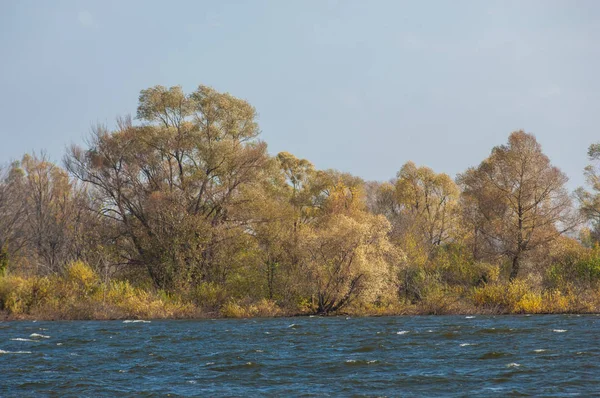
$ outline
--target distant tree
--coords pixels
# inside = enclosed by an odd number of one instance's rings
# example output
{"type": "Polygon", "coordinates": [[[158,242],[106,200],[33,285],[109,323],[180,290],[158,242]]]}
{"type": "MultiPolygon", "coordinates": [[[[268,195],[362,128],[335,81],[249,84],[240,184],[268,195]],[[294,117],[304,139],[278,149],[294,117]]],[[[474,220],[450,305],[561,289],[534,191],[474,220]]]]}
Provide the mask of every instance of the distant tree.
{"type": "Polygon", "coordinates": [[[576,190],[576,196],[579,202],[581,212],[585,219],[591,223],[590,237],[593,242],[600,242],[600,154],[600,143],[590,145],[588,152],[588,158],[591,163],[585,168],[584,173],[589,190],[581,187],[576,190]]]}
{"type": "Polygon", "coordinates": [[[528,252],[548,244],[576,226],[577,221],[572,212],[571,201],[565,186],[568,178],[558,168],[552,165],[534,136],[521,130],[511,133],[507,144],[495,147],[488,158],[483,161],[477,168],[472,168],[459,176],[458,180],[463,189],[463,204],[468,210],[464,212],[471,217],[471,223],[476,226],[489,251],[506,256],[511,260],[510,280],[514,280],[518,276],[522,260],[528,252]]]}
{"type": "Polygon", "coordinates": [[[9,166],[0,168],[0,255],[2,259],[3,268],[7,268],[9,259],[21,248],[24,243],[24,239],[21,228],[25,206],[24,192],[22,188],[23,180],[23,172],[18,161],[9,166]]]}
{"type": "Polygon", "coordinates": [[[80,215],[83,210],[80,204],[80,193],[76,188],[65,170],[49,161],[45,156],[25,155],[20,163],[24,173],[22,189],[25,200],[25,208],[23,213],[24,221],[23,225],[24,233],[27,237],[27,244],[31,252],[36,254],[36,263],[47,273],[54,273],[61,272],[71,260],[75,258],[74,246],[80,215]]]}
{"type": "Polygon", "coordinates": [[[398,173],[396,184],[396,200],[401,212],[405,217],[410,219],[410,224],[415,233],[419,234],[424,244],[430,247],[438,246],[449,241],[453,231],[456,227],[457,211],[457,205],[459,193],[458,187],[448,175],[443,173],[437,174],[431,169],[427,167],[418,167],[412,162],[407,162],[398,173]]]}

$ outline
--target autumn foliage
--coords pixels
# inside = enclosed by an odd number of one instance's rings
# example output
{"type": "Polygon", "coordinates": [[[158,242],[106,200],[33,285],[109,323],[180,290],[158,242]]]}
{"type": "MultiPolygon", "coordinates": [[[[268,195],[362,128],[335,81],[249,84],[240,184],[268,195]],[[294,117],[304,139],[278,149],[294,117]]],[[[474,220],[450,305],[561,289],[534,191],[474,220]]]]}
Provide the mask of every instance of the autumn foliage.
{"type": "Polygon", "coordinates": [[[95,126],[85,146],[72,146],[66,153],[62,168],[43,155],[29,155],[3,168],[0,177],[0,310],[11,317],[82,318],[254,316],[351,313],[356,314],[597,312],[600,308],[600,250],[597,245],[600,221],[600,185],[595,163],[600,158],[597,144],[590,148],[591,165],[585,171],[591,190],[578,189],[575,204],[565,186],[567,178],[543,152],[535,137],[521,130],[511,133],[506,144],[494,147],[488,157],[453,180],[449,175],[406,161],[389,182],[371,182],[334,170],[318,170],[308,161],[284,151],[272,157],[260,138],[255,109],[245,101],[202,85],[188,95],[179,87],[155,87],[141,91],[136,121],[120,117],[115,129],[95,126]]]}

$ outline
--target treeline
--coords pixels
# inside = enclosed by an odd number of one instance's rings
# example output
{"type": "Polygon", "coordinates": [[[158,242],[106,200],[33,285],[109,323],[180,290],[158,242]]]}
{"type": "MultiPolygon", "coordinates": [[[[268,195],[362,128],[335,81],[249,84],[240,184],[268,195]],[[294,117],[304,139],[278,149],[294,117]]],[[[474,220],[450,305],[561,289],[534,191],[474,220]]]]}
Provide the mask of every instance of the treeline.
{"type": "Polygon", "coordinates": [[[154,87],[141,91],[135,125],[130,118],[119,119],[115,131],[97,125],[84,147],[70,147],[61,167],[43,156],[27,155],[3,169],[0,179],[0,309],[14,317],[25,315],[64,318],[163,317],[215,315],[242,316],[311,313],[326,314],[343,312],[365,314],[428,313],[598,312],[600,305],[600,177],[594,164],[600,157],[600,144],[590,146],[590,165],[585,171],[591,190],[579,189],[571,196],[565,186],[567,178],[547,157],[533,135],[520,131],[511,133],[505,145],[494,147],[488,157],[456,178],[407,162],[391,182],[371,182],[334,170],[318,170],[308,161],[283,152],[271,157],[260,138],[255,109],[248,102],[203,86],[187,95],[178,87],[154,87]]]}

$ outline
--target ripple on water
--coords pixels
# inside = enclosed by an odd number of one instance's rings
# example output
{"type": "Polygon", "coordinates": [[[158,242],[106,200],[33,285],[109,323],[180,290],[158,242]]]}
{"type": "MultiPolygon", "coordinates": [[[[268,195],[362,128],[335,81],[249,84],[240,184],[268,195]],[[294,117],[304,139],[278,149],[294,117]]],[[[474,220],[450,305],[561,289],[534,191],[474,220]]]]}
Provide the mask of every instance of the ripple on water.
{"type": "Polygon", "coordinates": [[[49,339],[50,337],[51,336],[36,333],[32,333],[29,337],[33,338],[44,339],[49,339]]]}
{"type": "Polygon", "coordinates": [[[354,318],[348,322],[342,317],[288,318],[244,320],[214,320],[154,321],[149,325],[139,322],[123,325],[123,320],[49,323],[12,322],[9,329],[0,330],[0,395],[29,396],[59,395],[68,396],[166,395],[181,396],[315,395],[322,396],[397,396],[400,390],[404,396],[510,395],[514,391],[535,396],[564,396],[574,393],[593,397],[600,385],[599,359],[600,341],[589,331],[600,324],[597,317],[535,316],[528,318],[514,316],[492,317],[477,314],[477,321],[465,321],[465,316],[420,317],[354,318]],[[568,329],[568,333],[554,334],[556,330],[568,329]],[[33,332],[50,337],[30,336],[33,332]],[[301,324],[302,330],[292,330],[301,324]],[[19,338],[32,342],[13,340],[19,338]]]}
{"type": "Polygon", "coordinates": [[[9,351],[1,350],[0,348],[0,355],[11,354],[32,354],[32,352],[30,351],[9,351]]]}
{"type": "Polygon", "coordinates": [[[377,350],[382,346],[369,345],[365,345],[356,348],[352,351],[357,353],[372,352],[377,350]]]}
{"type": "Polygon", "coordinates": [[[481,360],[496,359],[501,358],[508,357],[512,356],[512,354],[504,352],[495,351],[491,351],[483,354],[478,358],[481,360]]]}
{"type": "Polygon", "coordinates": [[[380,361],[376,360],[371,360],[353,359],[349,359],[344,362],[348,366],[361,366],[377,364],[380,361]]]}

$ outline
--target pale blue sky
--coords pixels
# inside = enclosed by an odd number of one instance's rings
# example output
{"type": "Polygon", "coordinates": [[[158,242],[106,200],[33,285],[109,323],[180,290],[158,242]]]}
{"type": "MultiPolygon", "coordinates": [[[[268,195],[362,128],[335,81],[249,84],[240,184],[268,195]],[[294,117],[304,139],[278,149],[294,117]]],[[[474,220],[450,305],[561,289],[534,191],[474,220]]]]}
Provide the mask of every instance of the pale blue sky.
{"type": "Polygon", "coordinates": [[[81,141],[98,121],[112,125],[116,115],[135,114],[139,90],[155,85],[182,85],[188,93],[201,83],[246,99],[258,109],[262,135],[272,154],[285,150],[313,161],[318,168],[336,168],[368,179],[385,180],[393,177],[402,164],[409,160],[454,175],[486,158],[492,146],[504,143],[511,131],[522,128],[536,135],[553,162],[569,174],[571,188],[583,183],[582,171],[588,144],[600,140],[600,1],[300,1],[34,1],[0,0],[0,164],[19,157],[26,151],[46,149],[54,160],[60,160],[67,144],[81,141]]]}

